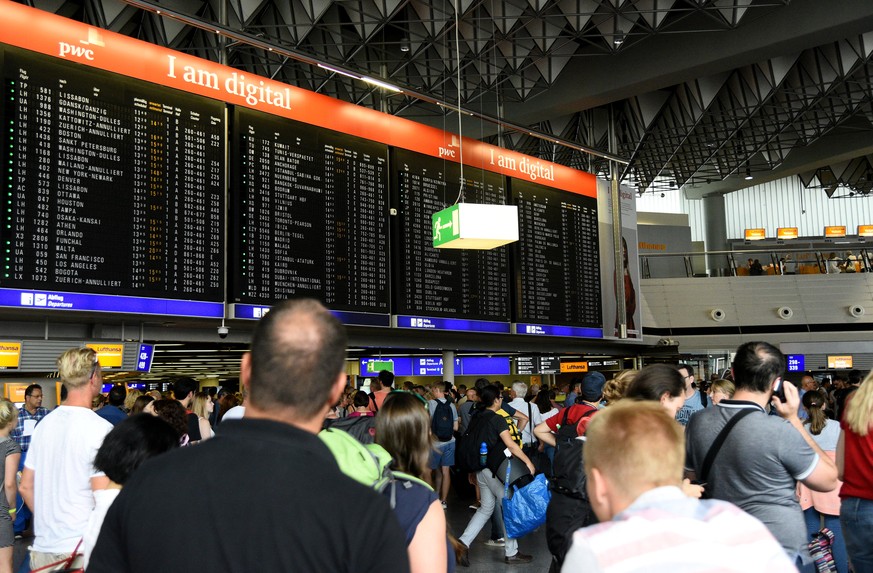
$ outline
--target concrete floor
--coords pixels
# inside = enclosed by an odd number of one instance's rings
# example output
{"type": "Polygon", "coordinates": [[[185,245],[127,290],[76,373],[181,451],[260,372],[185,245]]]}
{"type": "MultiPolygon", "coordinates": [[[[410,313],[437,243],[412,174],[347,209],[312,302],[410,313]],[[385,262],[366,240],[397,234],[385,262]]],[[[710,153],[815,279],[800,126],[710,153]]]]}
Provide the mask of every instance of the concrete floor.
{"type": "MultiPolygon", "coordinates": [[[[527,564],[509,565],[503,562],[504,552],[502,547],[491,547],[484,544],[489,538],[491,525],[487,523],[469,550],[470,568],[458,567],[457,573],[494,573],[498,572],[527,573],[548,573],[551,562],[551,556],[546,545],[545,526],[519,540],[519,549],[521,553],[533,555],[533,561],[527,564]]],[[[476,500],[472,497],[459,496],[454,486],[448,496],[447,522],[451,532],[457,536],[461,535],[475,511],[468,506],[476,500]]]]}

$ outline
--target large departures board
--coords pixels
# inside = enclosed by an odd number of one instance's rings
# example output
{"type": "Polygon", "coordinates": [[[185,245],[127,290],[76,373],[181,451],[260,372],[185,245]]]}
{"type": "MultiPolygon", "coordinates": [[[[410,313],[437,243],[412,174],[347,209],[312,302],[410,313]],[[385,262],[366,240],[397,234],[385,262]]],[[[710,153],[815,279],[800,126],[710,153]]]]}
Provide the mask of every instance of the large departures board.
{"type": "MultiPolygon", "coordinates": [[[[508,331],[510,314],[508,253],[506,247],[484,250],[434,249],[430,215],[456,202],[459,193],[462,169],[459,164],[397,148],[393,167],[397,174],[398,222],[394,284],[399,327],[440,328],[452,330],[483,330],[497,332],[508,331]],[[430,320],[421,317],[437,317],[456,320],[430,320]]],[[[474,203],[504,204],[506,200],[505,180],[502,175],[464,166],[464,200],[474,203]]]]}
{"type": "Polygon", "coordinates": [[[511,192],[514,204],[519,208],[519,241],[514,248],[516,277],[516,312],[517,332],[521,334],[560,334],[598,337],[602,335],[601,298],[598,237],[598,223],[596,198],[555,189],[517,179],[511,179],[511,192]],[[564,330],[555,330],[553,326],[570,327],[564,330]]]}
{"type": "Polygon", "coordinates": [[[237,109],[234,118],[234,150],[236,178],[233,193],[235,219],[233,301],[241,303],[270,305],[288,298],[313,297],[323,301],[332,310],[389,315],[388,194],[388,146],[322,128],[247,109],[237,109]]]}
{"type": "MultiPolygon", "coordinates": [[[[2,141],[0,145],[4,192],[0,201],[0,244],[3,261],[0,288],[38,290],[35,300],[22,294],[22,305],[67,308],[78,308],[47,292],[90,293],[198,301],[222,301],[224,296],[224,217],[225,107],[224,103],[8,47],[0,51],[2,66],[2,141]]],[[[86,310],[113,310],[89,303],[86,310]]],[[[122,307],[150,312],[148,308],[129,305],[122,307]]]]}

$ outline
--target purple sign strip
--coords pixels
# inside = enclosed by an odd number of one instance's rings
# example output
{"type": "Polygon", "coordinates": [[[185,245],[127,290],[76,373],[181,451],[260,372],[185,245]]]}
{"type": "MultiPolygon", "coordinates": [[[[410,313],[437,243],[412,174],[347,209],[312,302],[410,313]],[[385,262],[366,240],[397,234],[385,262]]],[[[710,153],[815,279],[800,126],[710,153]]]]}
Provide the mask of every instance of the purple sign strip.
{"type": "Polygon", "coordinates": [[[510,333],[510,323],[502,322],[430,317],[397,315],[397,327],[402,328],[408,328],[422,330],[442,330],[471,332],[510,333]]]}
{"type": "Polygon", "coordinates": [[[193,317],[221,318],[224,313],[224,303],[214,302],[166,299],[80,293],[10,289],[0,289],[0,306],[25,309],[74,311],[107,312],[193,317]]]}
{"type": "Polygon", "coordinates": [[[603,338],[603,328],[593,328],[564,326],[544,325],[524,323],[517,323],[515,326],[515,333],[520,334],[546,336],[583,337],[590,338],[603,338]]]}
{"type": "MultiPolygon", "coordinates": [[[[367,313],[331,310],[331,313],[335,316],[343,323],[347,325],[360,326],[379,326],[386,327],[390,326],[390,315],[367,313]]],[[[270,305],[256,305],[235,303],[231,307],[230,317],[236,319],[243,319],[258,320],[268,312],[271,307],[270,305]]]]}

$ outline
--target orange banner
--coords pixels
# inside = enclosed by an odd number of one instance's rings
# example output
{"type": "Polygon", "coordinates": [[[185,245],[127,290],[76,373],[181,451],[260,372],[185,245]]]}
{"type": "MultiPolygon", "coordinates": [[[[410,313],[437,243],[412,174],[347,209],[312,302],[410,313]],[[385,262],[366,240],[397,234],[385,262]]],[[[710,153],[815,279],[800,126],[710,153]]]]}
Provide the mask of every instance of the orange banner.
{"type": "Polygon", "coordinates": [[[761,240],[766,238],[766,230],[763,228],[756,228],[752,229],[745,229],[744,235],[746,240],[761,240]]]}
{"type": "Polygon", "coordinates": [[[582,372],[588,372],[588,361],[570,362],[561,361],[560,367],[562,373],[582,372]]]}
{"type": "MultiPolygon", "coordinates": [[[[0,42],[70,61],[242,106],[456,162],[460,162],[460,147],[457,135],[255,75],[68,19],[6,0],[0,0],[0,42]]],[[[596,198],[596,181],[593,175],[470,139],[463,138],[463,164],[596,198]]]]}
{"type": "Polygon", "coordinates": [[[798,228],[794,227],[795,228],[777,228],[777,239],[798,239],[798,228]]]}
{"type": "Polygon", "coordinates": [[[827,238],[838,238],[846,236],[846,226],[826,226],[824,229],[824,236],[827,238]]]}
{"type": "Polygon", "coordinates": [[[26,388],[30,385],[25,383],[5,383],[5,395],[8,400],[14,403],[19,403],[24,402],[26,388]]]}
{"type": "Polygon", "coordinates": [[[873,236],[873,225],[859,225],[857,228],[857,235],[861,237],[868,237],[873,236]]]}

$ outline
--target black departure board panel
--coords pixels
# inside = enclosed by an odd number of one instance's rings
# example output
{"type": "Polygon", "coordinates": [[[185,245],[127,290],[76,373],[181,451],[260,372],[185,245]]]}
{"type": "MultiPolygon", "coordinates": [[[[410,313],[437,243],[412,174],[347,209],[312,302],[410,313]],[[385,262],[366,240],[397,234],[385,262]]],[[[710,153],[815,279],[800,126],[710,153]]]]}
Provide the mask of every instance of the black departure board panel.
{"type": "MultiPolygon", "coordinates": [[[[404,150],[396,149],[394,167],[398,180],[398,237],[395,285],[397,314],[508,322],[510,313],[508,256],[506,247],[487,250],[434,249],[433,242],[431,215],[455,203],[460,189],[461,169],[459,164],[404,150]]],[[[463,172],[465,183],[465,201],[472,203],[506,204],[505,180],[501,175],[465,166],[463,172]]]]}
{"type": "Polygon", "coordinates": [[[236,162],[234,239],[235,243],[233,297],[235,302],[265,304],[296,297],[315,297],[334,310],[386,314],[390,312],[388,236],[388,148],[384,145],[256,111],[237,109],[234,119],[235,147],[233,153],[236,162]]]}
{"type": "Polygon", "coordinates": [[[520,180],[511,179],[511,195],[519,211],[519,241],[514,248],[517,274],[516,322],[574,326],[598,329],[602,327],[597,208],[595,198],[562,191],[520,180]]]}
{"type": "Polygon", "coordinates": [[[8,48],[2,52],[2,142],[0,148],[5,183],[0,206],[0,236],[5,254],[0,286],[8,288],[208,301],[223,301],[225,107],[223,103],[18,50],[8,48]]]}

